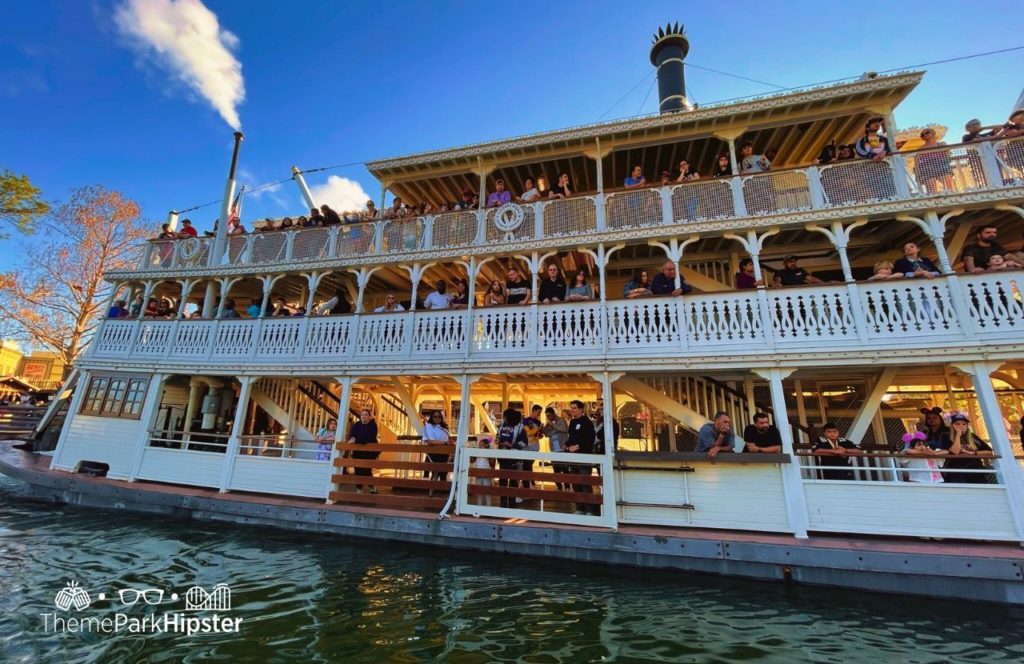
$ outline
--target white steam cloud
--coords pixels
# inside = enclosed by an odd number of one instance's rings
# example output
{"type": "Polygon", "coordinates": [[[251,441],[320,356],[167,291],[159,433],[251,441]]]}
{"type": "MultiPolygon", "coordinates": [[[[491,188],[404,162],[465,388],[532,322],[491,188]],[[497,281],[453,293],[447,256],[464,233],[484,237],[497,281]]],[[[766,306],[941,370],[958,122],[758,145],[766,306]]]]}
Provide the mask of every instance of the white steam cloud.
{"type": "Polygon", "coordinates": [[[237,107],[244,100],[245,92],[241,64],[232,53],[240,43],[238,37],[219,26],[218,17],[199,0],[127,0],[115,10],[114,21],[120,33],[129,38],[136,51],[144,57],[151,58],[208,101],[211,105],[232,128],[239,130],[240,122],[237,107]]]}
{"type": "Polygon", "coordinates": [[[358,182],[340,176],[330,175],[325,183],[311,186],[310,189],[315,201],[321,205],[325,203],[338,212],[363,210],[369,196],[358,182]]]}

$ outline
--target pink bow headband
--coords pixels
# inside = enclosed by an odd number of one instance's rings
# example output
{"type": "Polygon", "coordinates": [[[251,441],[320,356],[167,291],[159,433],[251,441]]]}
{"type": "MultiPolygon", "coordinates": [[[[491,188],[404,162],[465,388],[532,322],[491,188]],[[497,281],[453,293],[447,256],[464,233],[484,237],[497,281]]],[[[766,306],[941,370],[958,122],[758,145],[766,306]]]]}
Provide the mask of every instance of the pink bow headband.
{"type": "Polygon", "coordinates": [[[902,436],[902,442],[905,444],[909,444],[916,440],[926,440],[927,436],[922,432],[919,431],[911,433],[910,432],[906,433],[902,436]]]}

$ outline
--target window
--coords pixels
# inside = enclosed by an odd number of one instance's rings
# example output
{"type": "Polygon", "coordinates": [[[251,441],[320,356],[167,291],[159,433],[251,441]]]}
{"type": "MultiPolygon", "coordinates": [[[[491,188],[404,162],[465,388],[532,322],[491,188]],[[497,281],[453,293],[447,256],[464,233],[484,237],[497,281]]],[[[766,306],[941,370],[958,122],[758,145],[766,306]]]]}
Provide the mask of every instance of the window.
{"type": "Polygon", "coordinates": [[[149,383],[149,378],[132,378],[123,376],[95,376],[90,379],[80,411],[81,414],[108,417],[131,419],[139,419],[149,383]]]}

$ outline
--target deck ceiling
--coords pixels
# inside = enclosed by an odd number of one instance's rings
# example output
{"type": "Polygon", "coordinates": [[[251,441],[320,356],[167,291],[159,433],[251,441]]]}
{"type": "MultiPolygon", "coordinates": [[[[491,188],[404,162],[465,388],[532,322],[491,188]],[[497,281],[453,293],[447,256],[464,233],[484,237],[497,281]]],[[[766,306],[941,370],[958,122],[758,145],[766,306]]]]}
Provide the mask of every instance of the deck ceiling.
{"type": "Polygon", "coordinates": [[[717,136],[742,131],[741,140],[752,140],[758,153],[773,148],[779,152],[775,162],[780,167],[809,163],[830,139],[849,143],[859,135],[867,118],[883,109],[897,106],[923,77],[922,71],[791,93],[665,115],[618,121],[373,162],[366,166],[393,194],[411,202],[428,201],[434,204],[458,200],[463,190],[479,191],[479,168],[494,169],[488,178],[488,191],[499,176],[505,179],[513,193],[521,193],[526,176],[543,177],[551,184],[565,170],[580,193],[597,190],[594,154],[605,152],[603,176],[606,190],[619,186],[633,164],[642,164],[647,179],[655,181],[662,170],[674,168],[685,157],[701,172],[708,175],[718,155],[727,149],[727,143],[717,136]]]}

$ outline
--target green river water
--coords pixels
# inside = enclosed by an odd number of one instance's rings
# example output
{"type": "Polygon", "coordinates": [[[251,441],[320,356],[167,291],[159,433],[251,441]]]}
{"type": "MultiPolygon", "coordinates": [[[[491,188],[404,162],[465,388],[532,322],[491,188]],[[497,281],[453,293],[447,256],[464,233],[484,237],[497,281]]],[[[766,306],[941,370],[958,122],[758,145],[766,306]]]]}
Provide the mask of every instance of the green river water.
{"type": "Polygon", "coordinates": [[[255,527],[249,528],[29,503],[10,496],[14,484],[0,479],[0,662],[603,662],[1024,662],[1024,611],[994,606],[738,581],[658,571],[643,571],[298,534],[255,527]],[[231,610],[186,615],[241,617],[238,634],[112,633],[67,629],[57,632],[53,618],[138,619],[182,612],[186,591],[195,584],[209,591],[220,582],[231,588],[231,610]],[[163,603],[122,605],[118,589],[164,589],[163,603]],[[67,592],[68,581],[75,581],[91,602],[79,609],[80,591],[67,592]]]}

